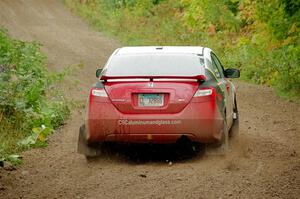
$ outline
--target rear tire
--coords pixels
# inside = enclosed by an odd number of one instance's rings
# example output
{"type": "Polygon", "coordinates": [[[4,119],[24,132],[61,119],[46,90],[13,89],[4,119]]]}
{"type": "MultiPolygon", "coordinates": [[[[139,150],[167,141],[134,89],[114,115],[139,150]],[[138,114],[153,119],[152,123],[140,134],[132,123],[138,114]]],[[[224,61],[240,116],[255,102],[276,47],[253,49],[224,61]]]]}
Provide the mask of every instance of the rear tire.
{"type": "Polygon", "coordinates": [[[86,159],[89,160],[94,159],[92,158],[98,157],[101,153],[100,147],[100,143],[94,144],[88,143],[87,138],[85,125],[82,125],[79,130],[78,144],[77,151],[79,153],[85,155],[86,159]]]}

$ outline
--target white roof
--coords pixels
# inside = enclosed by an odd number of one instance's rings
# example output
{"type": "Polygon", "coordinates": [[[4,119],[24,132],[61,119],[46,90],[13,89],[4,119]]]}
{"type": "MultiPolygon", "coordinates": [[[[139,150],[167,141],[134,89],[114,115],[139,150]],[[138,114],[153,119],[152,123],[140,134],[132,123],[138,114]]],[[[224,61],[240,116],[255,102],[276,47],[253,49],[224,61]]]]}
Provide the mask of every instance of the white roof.
{"type": "Polygon", "coordinates": [[[166,53],[179,53],[196,54],[203,55],[204,47],[196,46],[140,46],[138,47],[123,47],[118,49],[115,53],[115,55],[122,55],[139,54],[166,53]]]}

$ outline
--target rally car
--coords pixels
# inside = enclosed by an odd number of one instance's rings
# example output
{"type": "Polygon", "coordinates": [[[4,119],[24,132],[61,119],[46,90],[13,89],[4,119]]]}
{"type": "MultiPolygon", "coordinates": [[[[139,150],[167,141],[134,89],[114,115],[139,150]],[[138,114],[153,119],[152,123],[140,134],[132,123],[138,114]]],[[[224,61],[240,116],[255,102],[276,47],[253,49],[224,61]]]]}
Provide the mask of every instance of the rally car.
{"type": "Polygon", "coordinates": [[[236,95],[236,88],[229,78],[237,78],[241,75],[239,70],[230,68],[225,70],[215,53],[207,47],[193,47],[149,46],[147,47],[123,47],[115,50],[108,60],[104,68],[96,70],[97,83],[91,88],[86,109],[86,116],[84,124],[80,127],[78,145],[78,152],[90,156],[97,155],[96,146],[102,143],[109,142],[152,143],[175,143],[183,137],[193,142],[200,143],[217,143],[221,145],[226,144],[231,130],[238,125],[238,113],[236,95]]]}

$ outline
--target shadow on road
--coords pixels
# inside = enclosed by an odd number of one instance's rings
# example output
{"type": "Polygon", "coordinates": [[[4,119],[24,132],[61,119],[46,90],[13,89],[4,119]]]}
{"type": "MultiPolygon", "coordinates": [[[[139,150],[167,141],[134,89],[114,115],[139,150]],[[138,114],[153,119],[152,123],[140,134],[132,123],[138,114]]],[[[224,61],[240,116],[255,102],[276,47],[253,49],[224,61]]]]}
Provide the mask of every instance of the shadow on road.
{"type": "Polygon", "coordinates": [[[193,159],[197,157],[198,158],[203,156],[205,151],[203,145],[195,143],[187,142],[181,142],[183,143],[169,144],[144,144],[110,143],[106,143],[101,146],[101,153],[99,157],[93,158],[88,159],[89,162],[93,162],[103,158],[117,158],[123,160],[128,161],[135,164],[139,163],[156,162],[178,162],[193,159]]]}

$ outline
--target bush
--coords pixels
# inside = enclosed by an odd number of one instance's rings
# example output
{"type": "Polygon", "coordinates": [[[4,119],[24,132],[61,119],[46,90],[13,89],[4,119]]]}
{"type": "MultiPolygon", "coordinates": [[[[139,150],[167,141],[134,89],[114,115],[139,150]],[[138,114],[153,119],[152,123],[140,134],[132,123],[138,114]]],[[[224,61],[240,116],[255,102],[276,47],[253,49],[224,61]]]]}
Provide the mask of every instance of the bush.
{"type": "MultiPolygon", "coordinates": [[[[43,127],[43,129],[47,128],[51,131],[61,125],[69,114],[69,110],[61,93],[55,93],[49,88],[53,86],[56,75],[48,73],[46,66],[46,57],[40,51],[40,45],[35,42],[27,42],[11,39],[4,30],[0,30],[0,118],[0,159],[7,157],[13,153],[17,153],[25,147],[17,143],[35,133],[31,129],[43,127]]],[[[35,140],[36,144],[40,140],[35,140]]]]}

